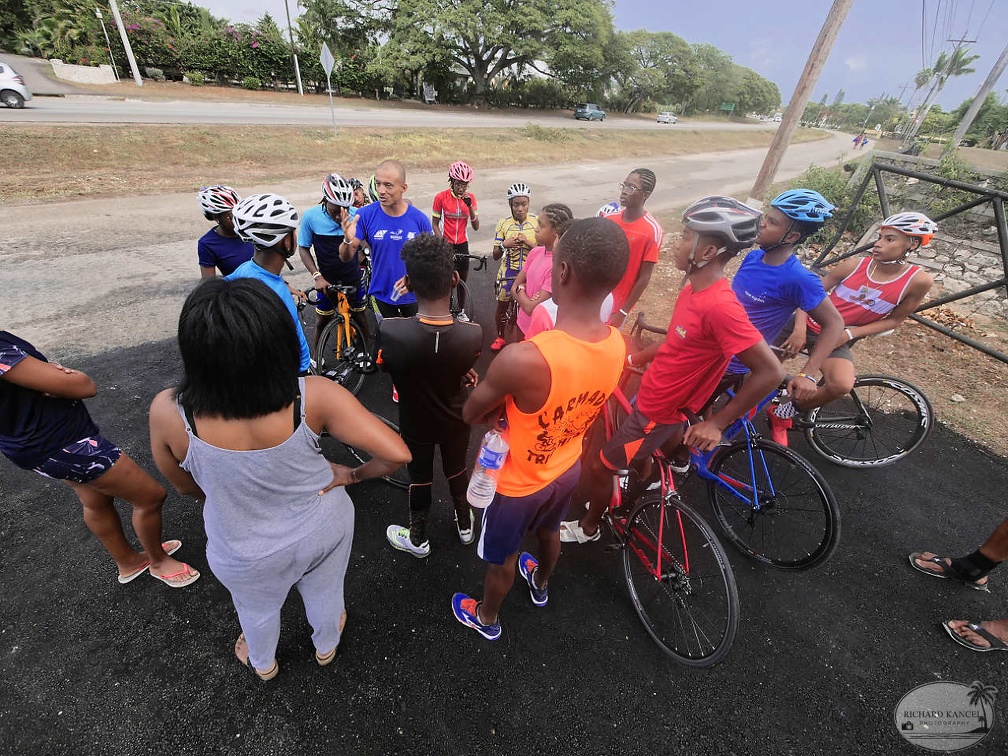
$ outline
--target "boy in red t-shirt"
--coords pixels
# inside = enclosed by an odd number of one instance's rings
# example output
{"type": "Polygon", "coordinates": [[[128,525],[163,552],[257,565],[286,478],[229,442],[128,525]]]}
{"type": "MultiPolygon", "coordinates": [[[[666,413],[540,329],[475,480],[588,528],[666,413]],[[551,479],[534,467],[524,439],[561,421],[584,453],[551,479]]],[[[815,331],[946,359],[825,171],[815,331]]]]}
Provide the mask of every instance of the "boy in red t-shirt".
{"type": "Polygon", "coordinates": [[[650,365],[643,375],[634,410],[597,456],[590,450],[587,455],[591,485],[589,512],[579,521],[566,521],[561,528],[561,541],[582,543],[600,538],[599,520],[610,500],[612,471],[630,470],[630,491],[634,491],[652,453],[661,446],[670,452],[682,443],[706,452],[720,443],[723,429],[758,403],[784,376],[783,368],[758,331],[752,326],[723,273],[726,262],[755,241],[761,213],[729,197],[714,196],[698,201],[683,214],[684,232],[674,251],[676,266],[686,274],[665,339],[627,357],[628,367],[650,365]],[[734,354],[752,373],[729,403],[701,422],[685,429],[683,410],[699,413],[713,392],[734,354]]]}
{"type": "Polygon", "coordinates": [[[609,319],[610,324],[620,327],[643,293],[649,282],[663,242],[663,231],[656,218],[644,209],[644,204],[655,188],[656,180],[654,172],[646,168],[638,168],[631,172],[620,186],[619,204],[625,209],[605,216],[620,226],[627,238],[630,249],[630,257],[624,275],[612,292],[614,301],[612,314],[609,319]]]}
{"type": "MultiPolygon", "coordinates": [[[[467,190],[473,179],[473,171],[467,163],[457,160],[451,165],[448,173],[449,181],[449,188],[437,194],[434,199],[431,220],[434,234],[439,237],[443,236],[452,246],[456,256],[455,267],[462,281],[467,281],[469,271],[467,227],[471,223],[474,231],[479,229],[478,207],[476,197],[467,190]]],[[[462,310],[457,318],[466,323],[469,319],[465,312],[465,288],[458,288],[459,303],[462,310]]]]}

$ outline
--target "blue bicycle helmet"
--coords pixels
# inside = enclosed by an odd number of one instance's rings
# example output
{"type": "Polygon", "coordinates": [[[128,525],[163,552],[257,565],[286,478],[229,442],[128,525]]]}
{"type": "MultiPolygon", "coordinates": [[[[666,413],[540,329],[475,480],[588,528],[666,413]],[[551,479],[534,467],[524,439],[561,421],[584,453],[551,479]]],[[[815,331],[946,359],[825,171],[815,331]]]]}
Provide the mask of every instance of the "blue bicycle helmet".
{"type": "Polygon", "coordinates": [[[804,223],[810,223],[821,226],[829,219],[836,208],[820,194],[814,190],[804,189],[792,189],[784,192],[771,201],[771,206],[779,210],[792,220],[804,223]]]}

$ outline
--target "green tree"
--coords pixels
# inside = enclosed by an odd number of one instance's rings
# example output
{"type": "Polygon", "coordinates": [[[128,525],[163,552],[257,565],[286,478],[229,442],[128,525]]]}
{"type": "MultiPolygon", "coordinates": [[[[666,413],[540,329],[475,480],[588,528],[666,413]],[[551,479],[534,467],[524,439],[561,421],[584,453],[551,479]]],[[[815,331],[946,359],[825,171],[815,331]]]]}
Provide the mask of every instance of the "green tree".
{"type": "Polygon", "coordinates": [[[931,108],[950,78],[972,73],[976,70],[969,65],[980,57],[971,53],[969,48],[961,47],[956,47],[951,55],[944,51],[939,56],[935,63],[931,68],[932,74],[931,87],[904,141],[910,141],[921,130],[931,108]]]}
{"type": "Polygon", "coordinates": [[[707,44],[693,44],[691,47],[698,70],[699,84],[687,102],[687,108],[698,111],[717,111],[727,95],[732,94],[728,91],[732,82],[733,64],[731,57],[713,45],[707,44]]]}
{"type": "Polygon", "coordinates": [[[744,114],[752,112],[761,113],[769,113],[776,109],[781,103],[781,97],[779,89],[776,84],[766,79],[751,69],[736,65],[736,88],[734,99],[736,106],[736,112],[744,114]]]}
{"type": "Polygon", "coordinates": [[[614,67],[614,75],[623,101],[623,110],[630,113],[646,100],[673,103],[682,103],[691,96],[700,83],[699,71],[689,44],[673,33],[637,30],[632,32],[620,32],[617,36],[627,49],[627,59],[624,65],[614,67]]]}

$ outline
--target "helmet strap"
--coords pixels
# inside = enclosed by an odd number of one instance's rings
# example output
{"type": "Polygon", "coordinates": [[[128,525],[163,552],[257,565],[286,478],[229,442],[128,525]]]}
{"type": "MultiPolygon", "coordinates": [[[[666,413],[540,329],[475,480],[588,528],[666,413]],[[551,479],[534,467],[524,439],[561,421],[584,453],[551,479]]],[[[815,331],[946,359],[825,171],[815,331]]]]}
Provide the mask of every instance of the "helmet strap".
{"type": "MultiPolygon", "coordinates": [[[[781,236],[777,243],[763,247],[764,253],[770,253],[788,244],[784,240],[794,229],[795,225],[795,221],[791,218],[789,225],[785,231],[781,236]]],[[[797,244],[800,239],[792,244],[797,244]]]]}

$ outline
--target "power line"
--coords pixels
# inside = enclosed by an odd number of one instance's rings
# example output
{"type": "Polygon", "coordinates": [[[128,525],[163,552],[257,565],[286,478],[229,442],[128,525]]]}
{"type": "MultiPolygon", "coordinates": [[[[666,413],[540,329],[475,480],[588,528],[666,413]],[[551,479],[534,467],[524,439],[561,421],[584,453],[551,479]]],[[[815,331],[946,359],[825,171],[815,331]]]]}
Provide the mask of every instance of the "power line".
{"type": "Polygon", "coordinates": [[[922,0],[921,27],[921,43],[922,65],[922,70],[927,67],[926,58],[926,38],[925,34],[926,24],[926,0],[922,0]]]}
{"type": "Polygon", "coordinates": [[[937,4],[935,10],[934,23],[933,21],[930,48],[930,52],[928,56],[929,61],[935,59],[935,40],[941,7],[941,0],[937,0],[937,4]]]}

